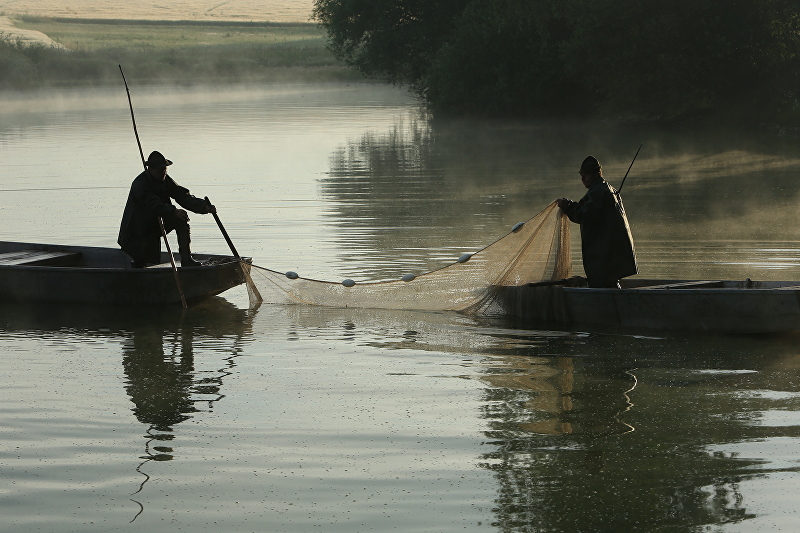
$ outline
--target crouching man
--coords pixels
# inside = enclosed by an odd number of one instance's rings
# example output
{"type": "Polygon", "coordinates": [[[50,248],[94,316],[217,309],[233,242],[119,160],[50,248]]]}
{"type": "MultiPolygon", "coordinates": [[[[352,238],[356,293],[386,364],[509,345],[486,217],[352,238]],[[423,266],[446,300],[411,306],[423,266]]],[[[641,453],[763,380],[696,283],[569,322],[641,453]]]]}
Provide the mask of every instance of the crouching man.
{"type": "Polygon", "coordinates": [[[182,207],[198,214],[216,213],[215,207],[205,200],[191,195],[187,189],[177,184],[167,173],[167,167],[173,163],[157,151],[153,151],[148,158],[145,170],[135,178],[132,184],[122,218],[118,240],[118,244],[132,259],[131,265],[136,268],[143,268],[149,264],[160,264],[161,242],[162,233],[159,218],[163,219],[165,231],[168,233],[174,229],[177,235],[181,267],[201,265],[191,257],[189,217],[185,210],[176,208],[172,203],[172,198],[182,207]]]}

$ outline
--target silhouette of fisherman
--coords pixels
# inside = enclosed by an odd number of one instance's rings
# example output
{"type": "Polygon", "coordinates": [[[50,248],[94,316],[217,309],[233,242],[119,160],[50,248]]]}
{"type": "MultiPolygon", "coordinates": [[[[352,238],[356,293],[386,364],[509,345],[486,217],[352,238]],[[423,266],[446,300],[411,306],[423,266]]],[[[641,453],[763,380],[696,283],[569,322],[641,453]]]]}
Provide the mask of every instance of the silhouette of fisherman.
{"type": "Polygon", "coordinates": [[[584,197],[577,202],[564,198],[557,199],[558,205],[572,222],[580,224],[583,264],[589,286],[599,288],[619,288],[619,279],[637,274],[638,270],[632,236],[621,198],[617,190],[604,180],[600,163],[594,156],[588,156],[583,162],[579,171],[582,183],[588,190],[584,197]]]}
{"type": "Polygon", "coordinates": [[[173,164],[158,151],[153,151],[148,157],[145,170],[135,178],[132,184],[122,218],[118,240],[118,244],[132,259],[131,265],[135,268],[142,268],[150,264],[160,264],[160,245],[161,231],[159,216],[163,219],[165,232],[175,229],[177,236],[182,267],[201,265],[191,257],[189,217],[185,210],[176,208],[172,203],[172,198],[182,207],[198,214],[216,213],[215,207],[204,199],[197,198],[191,195],[189,190],[177,184],[167,173],[167,167],[173,164]]]}

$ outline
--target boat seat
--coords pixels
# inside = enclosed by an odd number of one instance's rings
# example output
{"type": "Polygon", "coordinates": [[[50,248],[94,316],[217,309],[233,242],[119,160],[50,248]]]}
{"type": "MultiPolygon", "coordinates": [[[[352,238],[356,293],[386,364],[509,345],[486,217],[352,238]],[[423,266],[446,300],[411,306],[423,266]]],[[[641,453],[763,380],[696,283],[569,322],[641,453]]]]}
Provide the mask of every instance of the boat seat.
{"type": "Polygon", "coordinates": [[[35,250],[20,250],[20,251],[0,253],[0,266],[73,266],[78,264],[81,256],[80,252],[55,251],[35,250]]]}
{"type": "Polygon", "coordinates": [[[671,289],[694,288],[722,288],[725,282],[721,281],[694,281],[674,283],[669,284],[639,287],[641,289],[671,289]]]}

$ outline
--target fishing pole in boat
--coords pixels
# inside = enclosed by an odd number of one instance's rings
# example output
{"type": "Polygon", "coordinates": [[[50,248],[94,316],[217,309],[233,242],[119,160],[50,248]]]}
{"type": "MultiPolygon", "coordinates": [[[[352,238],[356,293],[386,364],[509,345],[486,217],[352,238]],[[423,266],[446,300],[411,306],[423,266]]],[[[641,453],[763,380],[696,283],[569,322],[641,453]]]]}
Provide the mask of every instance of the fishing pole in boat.
{"type": "MultiPolygon", "coordinates": [[[[158,216],[162,235],[168,254],[181,300],[184,309],[188,308],[182,288],[179,277],[176,264],[168,241],[166,232],[162,217],[158,216]]],[[[147,171],[147,165],[144,157],[133,110],[132,101],[128,85],[121,65],[119,65],[119,69],[122,76],[126,91],[135,135],[142,163],[145,171],[147,171]]]]}
{"type": "MultiPolygon", "coordinates": [[[[251,291],[256,301],[255,303],[260,304],[263,300],[261,295],[246,268],[242,263],[243,262],[221,221],[216,211],[212,211],[212,214],[223,236],[236,260],[240,263],[249,291],[251,291]]],[[[208,204],[212,205],[209,199],[206,195],[205,199],[208,204]]]]}
{"type": "Polygon", "coordinates": [[[618,189],[617,188],[617,193],[621,192],[622,188],[629,173],[635,161],[637,156],[643,145],[641,143],[624,177],[618,189]]]}

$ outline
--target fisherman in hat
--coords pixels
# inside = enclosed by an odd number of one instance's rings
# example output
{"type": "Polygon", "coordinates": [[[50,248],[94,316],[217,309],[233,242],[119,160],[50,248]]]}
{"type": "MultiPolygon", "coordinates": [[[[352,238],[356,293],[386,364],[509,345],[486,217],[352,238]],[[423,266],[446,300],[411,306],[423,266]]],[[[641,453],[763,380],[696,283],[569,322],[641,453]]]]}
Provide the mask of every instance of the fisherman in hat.
{"type": "Polygon", "coordinates": [[[182,267],[201,265],[191,257],[189,217],[185,210],[176,208],[170,200],[174,199],[181,207],[200,214],[215,213],[217,209],[206,200],[190,195],[189,190],[177,184],[167,173],[167,166],[172,165],[172,161],[168,160],[159,151],[153,151],[148,157],[145,170],[135,178],[132,184],[122,218],[118,240],[118,244],[132,259],[131,265],[135,268],[142,268],[150,264],[160,264],[160,239],[162,235],[159,218],[163,220],[165,232],[176,231],[182,267]]]}
{"type": "Polygon", "coordinates": [[[588,190],[584,197],[577,202],[564,198],[557,199],[558,205],[572,222],[580,224],[583,264],[589,286],[597,288],[620,288],[619,279],[637,274],[638,270],[632,236],[620,194],[602,176],[602,167],[596,157],[588,156],[582,163],[579,173],[583,184],[588,190]]]}

